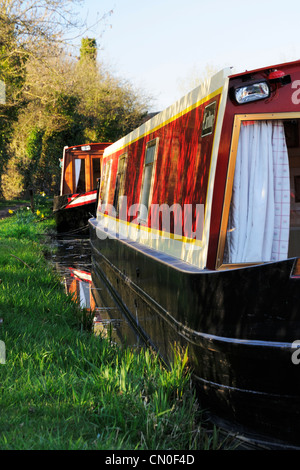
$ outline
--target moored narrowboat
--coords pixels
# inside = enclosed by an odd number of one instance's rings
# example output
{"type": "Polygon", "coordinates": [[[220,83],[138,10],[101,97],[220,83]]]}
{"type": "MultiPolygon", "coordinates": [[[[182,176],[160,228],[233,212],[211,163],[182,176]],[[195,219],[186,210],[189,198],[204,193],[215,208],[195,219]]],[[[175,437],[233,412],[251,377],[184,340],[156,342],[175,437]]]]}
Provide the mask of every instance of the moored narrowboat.
{"type": "Polygon", "coordinates": [[[79,230],[80,232],[88,229],[88,218],[95,216],[97,193],[97,180],[100,179],[101,161],[104,149],[110,144],[104,143],[92,143],[83,145],[69,147],[65,147],[63,153],[61,179],[60,195],[54,197],[53,209],[55,217],[57,229],[59,233],[79,230]]]}
{"type": "Polygon", "coordinates": [[[300,60],[236,74],[230,69],[223,70],[137,129],[105,149],[102,164],[102,178],[97,215],[89,220],[93,265],[93,283],[106,285],[115,301],[123,310],[144,339],[168,362],[172,361],[174,346],[187,347],[194,379],[201,400],[218,422],[262,442],[279,447],[300,447],[300,341],[300,60]]]}

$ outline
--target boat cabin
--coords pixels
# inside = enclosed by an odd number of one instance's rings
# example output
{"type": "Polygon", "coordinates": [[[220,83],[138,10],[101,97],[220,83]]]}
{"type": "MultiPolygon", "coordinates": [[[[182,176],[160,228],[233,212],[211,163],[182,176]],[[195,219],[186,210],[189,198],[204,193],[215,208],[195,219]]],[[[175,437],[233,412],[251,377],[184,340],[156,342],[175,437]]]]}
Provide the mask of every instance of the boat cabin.
{"type": "Polygon", "coordinates": [[[64,233],[76,230],[85,231],[87,230],[88,219],[95,214],[95,207],[97,196],[97,188],[101,173],[101,162],[104,149],[109,144],[103,143],[93,143],[69,147],[65,147],[63,153],[61,177],[60,194],[54,197],[53,209],[55,216],[57,232],[64,233]]]}
{"type": "Polygon", "coordinates": [[[70,147],[65,147],[62,162],[62,170],[60,195],[88,192],[97,188],[97,181],[100,177],[101,161],[104,149],[109,144],[101,143],[93,143],[91,144],[74,146],[70,147]]]}
{"type": "Polygon", "coordinates": [[[116,231],[124,236],[200,268],[218,269],[251,263],[271,262],[276,260],[300,256],[300,149],[299,136],[300,108],[300,61],[233,75],[231,68],[223,70],[170,107],[122,139],[105,149],[102,166],[102,185],[97,217],[108,230],[116,231]],[[123,211],[119,210],[123,200],[123,211]]]}

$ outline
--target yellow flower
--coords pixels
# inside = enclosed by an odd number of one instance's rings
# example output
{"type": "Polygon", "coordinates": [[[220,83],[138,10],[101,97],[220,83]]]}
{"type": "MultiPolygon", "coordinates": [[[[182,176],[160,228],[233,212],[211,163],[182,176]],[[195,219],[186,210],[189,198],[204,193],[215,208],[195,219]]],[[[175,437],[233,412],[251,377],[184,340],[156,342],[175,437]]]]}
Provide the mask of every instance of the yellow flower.
{"type": "Polygon", "coordinates": [[[14,211],[10,209],[8,210],[9,214],[13,214],[14,212],[14,211]]]}
{"type": "Polygon", "coordinates": [[[41,214],[41,218],[44,218],[44,214],[41,214]]]}
{"type": "Polygon", "coordinates": [[[40,214],[40,210],[37,210],[36,213],[38,216],[40,214]]]}

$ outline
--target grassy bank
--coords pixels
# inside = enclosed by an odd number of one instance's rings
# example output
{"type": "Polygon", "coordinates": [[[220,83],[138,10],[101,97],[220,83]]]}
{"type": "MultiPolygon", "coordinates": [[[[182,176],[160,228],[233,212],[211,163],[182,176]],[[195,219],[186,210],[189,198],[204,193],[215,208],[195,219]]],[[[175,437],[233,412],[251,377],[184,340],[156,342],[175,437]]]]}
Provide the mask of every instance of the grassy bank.
{"type": "Polygon", "coordinates": [[[45,233],[53,228],[50,208],[41,200],[36,202],[34,214],[25,207],[10,217],[0,221],[0,339],[5,346],[6,358],[0,366],[0,449],[66,449],[138,450],[148,449],[191,450],[227,448],[215,429],[207,430],[201,423],[202,416],[190,384],[190,378],[185,356],[178,358],[171,370],[166,370],[149,351],[137,353],[131,350],[110,345],[107,340],[98,338],[82,328],[82,312],[70,297],[66,296],[60,280],[45,260],[44,253],[47,248],[43,242],[45,233]]]}

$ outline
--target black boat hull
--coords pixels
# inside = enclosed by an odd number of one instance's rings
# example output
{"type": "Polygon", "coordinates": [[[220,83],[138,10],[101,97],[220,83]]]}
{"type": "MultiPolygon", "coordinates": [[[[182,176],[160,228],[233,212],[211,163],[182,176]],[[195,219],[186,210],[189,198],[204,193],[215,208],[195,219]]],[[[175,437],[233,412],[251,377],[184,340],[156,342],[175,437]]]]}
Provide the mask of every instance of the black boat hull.
{"type": "Polygon", "coordinates": [[[110,290],[116,302],[124,311],[146,341],[156,350],[167,363],[171,362],[175,345],[188,349],[189,360],[200,399],[219,419],[230,422],[233,429],[243,432],[259,434],[259,439],[270,439],[281,442],[285,446],[300,446],[300,367],[291,360],[295,350],[293,342],[300,339],[299,307],[300,303],[300,280],[291,276],[296,260],[292,259],[248,268],[219,271],[200,270],[135,243],[108,237],[99,228],[96,219],[89,219],[94,277],[94,282],[101,278],[110,290]]]}
{"type": "Polygon", "coordinates": [[[95,215],[95,202],[88,203],[83,205],[72,207],[68,207],[68,201],[69,195],[63,195],[61,196],[54,196],[53,211],[55,219],[57,232],[61,234],[62,233],[77,232],[84,233],[88,234],[88,220],[95,215]]]}

